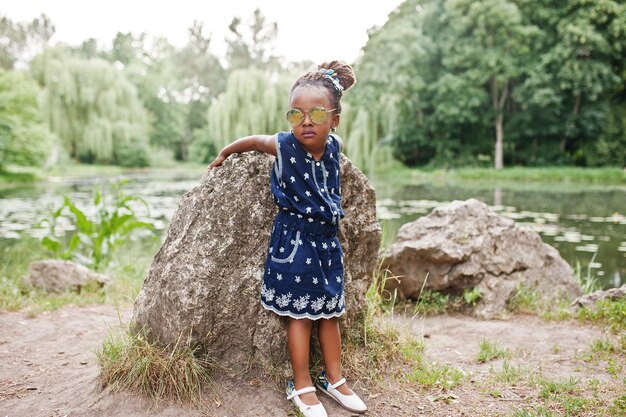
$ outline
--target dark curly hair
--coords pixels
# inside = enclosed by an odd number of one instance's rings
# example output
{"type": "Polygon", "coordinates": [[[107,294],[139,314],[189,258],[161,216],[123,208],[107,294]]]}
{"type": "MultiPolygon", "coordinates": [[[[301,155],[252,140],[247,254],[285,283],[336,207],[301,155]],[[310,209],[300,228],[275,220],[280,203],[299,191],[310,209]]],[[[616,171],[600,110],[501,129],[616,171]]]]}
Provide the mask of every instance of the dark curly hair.
{"type": "Polygon", "coordinates": [[[330,93],[333,107],[337,109],[337,114],[341,113],[341,107],[340,100],[344,91],[350,89],[356,82],[356,77],[353,69],[350,65],[342,63],[338,61],[332,61],[323,63],[318,66],[318,70],[308,72],[300,76],[292,86],[290,94],[298,87],[306,86],[310,85],[315,86],[320,86],[326,88],[330,93]],[[343,91],[336,88],[332,80],[326,76],[321,70],[334,70],[335,74],[338,79],[343,91]]]}

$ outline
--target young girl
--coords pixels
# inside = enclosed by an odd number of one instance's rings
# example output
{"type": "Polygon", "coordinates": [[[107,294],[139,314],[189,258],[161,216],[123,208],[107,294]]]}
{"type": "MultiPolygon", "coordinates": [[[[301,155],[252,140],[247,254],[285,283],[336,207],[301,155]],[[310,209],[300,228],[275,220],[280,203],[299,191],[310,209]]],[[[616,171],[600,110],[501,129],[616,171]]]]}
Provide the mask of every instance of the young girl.
{"type": "Polygon", "coordinates": [[[366,406],[360,398],[349,389],[341,372],[341,337],[337,319],[345,312],[343,254],[337,237],[339,220],[345,215],[341,207],[339,164],[342,145],[340,137],[329,133],[336,130],[340,120],[342,94],[357,81],[351,66],[333,61],[319,65],[319,70],[306,73],[298,78],[291,90],[286,118],[292,130],[270,136],[256,135],[240,138],[224,148],[208,168],[219,166],[230,154],[256,150],[277,156],[271,174],[271,189],[279,210],[274,222],[261,292],[262,307],[289,318],[288,333],[288,346],[294,377],[287,385],[287,399],[292,400],[305,417],[326,417],[326,411],[317,398],[309,372],[309,347],[313,321],[317,321],[320,345],[326,369],[316,377],[316,385],[325,393],[353,412],[361,413],[366,411],[366,406]]]}

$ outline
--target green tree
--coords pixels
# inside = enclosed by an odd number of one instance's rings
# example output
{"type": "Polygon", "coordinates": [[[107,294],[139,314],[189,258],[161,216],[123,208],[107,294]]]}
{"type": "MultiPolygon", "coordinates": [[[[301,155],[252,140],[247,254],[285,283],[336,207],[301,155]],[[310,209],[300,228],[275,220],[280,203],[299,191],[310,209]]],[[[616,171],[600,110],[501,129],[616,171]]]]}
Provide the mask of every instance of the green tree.
{"type": "Polygon", "coordinates": [[[269,73],[253,68],[235,71],[229,76],[225,90],[210,107],[208,111],[208,124],[206,129],[192,148],[194,159],[201,162],[209,162],[215,155],[215,149],[220,149],[239,137],[249,135],[253,133],[262,134],[271,134],[288,128],[283,116],[286,108],[287,99],[293,78],[292,74],[284,74],[274,81],[269,73]]]}
{"type": "Polygon", "coordinates": [[[537,28],[523,21],[521,12],[513,1],[505,0],[446,0],[444,4],[445,14],[443,18],[445,30],[442,35],[442,51],[446,52],[443,61],[445,68],[449,73],[461,75],[470,86],[484,86],[488,89],[491,103],[492,121],[496,136],[494,156],[495,169],[503,169],[503,145],[505,106],[510,97],[513,82],[521,74],[528,59],[530,51],[529,46],[537,33],[537,28]]]}
{"type": "Polygon", "coordinates": [[[12,69],[19,60],[27,61],[27,54],[31,54],[43,48],[55,32],[55,28],[51,21],[46,15],[43,14],[29,22],[14,22],[6,16],[0,16],[0,68],[12,69]]]}
{"type": "Polygon", "coordinates": [[[278,26],[276,22],[269,23],[259,9],[256,9],[253,14],[252,19],[248,28],[242,28],[242,22],[239,16],[234,17],[229,26],[231,37],[227,39],[227,49],[226,58],[231,71],[253,67],[260,69],[278,69],[278,58],[272,54],[272,44],[276,39],[278,32],[278,26]]]}
{"type": "MultiPolygon", "coordinates": [[[[539,9],[533,1],[525,0],[520,2],[526,17],[542,29],[541,42],[534,47],[535,64],[519,88],[519,100],[535,121],[544,126],[542,141],[550,145],[567,162],[582,164],[592,163],[586,155],[594,159],[594,165],[602,160],[597,158],[600,154],[608,156],[607,150],[619,146],[619,135],[603,134],[620,124],[620,111],[612,108],[624,102],[616,97],[624,89],[623,76],[626,63],[626,5],[615,1],[579,0],[560,2],[555,0],[544,2],[539,9]],[[611,137],[617,141],[613,145],[611,137]]],[[[606,163],[616,163],[609,156],[606,163]]]]}
{"type": "Polygon", "coordinates": [[[86,60],[70,56],[61,48],[47,50],[35,59],[32,66],[33,74],[43,88],[43,101],[46,120],[51,130],[58,135],[70,156],[84,162],[113,163],[125,165],[148,165],[147,130],[146,113],[134,87],[123,74],[109,63],[100,59],[86,60]]]}
{"type": "Polygon", "coordinates": [[[25,77],[24,74],[12,71],[7,71],[0,68],[0,173],[9,163],[28,166],[38,166],[44,162],[52,144],[54,137],[41,120],[41,113],[37,99],[39,90],[36,82],[25,77]]]}

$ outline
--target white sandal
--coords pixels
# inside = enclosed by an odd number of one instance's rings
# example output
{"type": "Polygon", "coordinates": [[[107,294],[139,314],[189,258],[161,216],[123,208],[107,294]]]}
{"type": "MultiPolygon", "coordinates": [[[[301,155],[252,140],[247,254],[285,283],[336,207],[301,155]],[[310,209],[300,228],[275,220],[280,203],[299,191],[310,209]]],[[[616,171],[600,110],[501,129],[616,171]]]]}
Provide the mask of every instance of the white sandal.
{"type": "Polygon", "coordinates": [[[334,384],[331,384],[323,370],[317,377],[316,382],[319,388],[325,393],[338,402],[342,406],[350,411],[357,413],[363,413],[367,411],[367,407],[357,394],[353,393],[349,395],[345,395],[338,391],[336,388],[346,383],[346,379],[342,378],[334,384]]]}
{"type": "Polygon", "coordinates": [[[309,405],[305,404],[300,400],[299,395],[307,393],[315,392],[316,388],[313,386],[306,387],[298,390],[295,390],[294,380],[290,380],[287,385],[287,400],[291,400],[296,406],[303,415],[305,417],[327,417],[326,411],[321,401],[313,405],[309,405]]]}

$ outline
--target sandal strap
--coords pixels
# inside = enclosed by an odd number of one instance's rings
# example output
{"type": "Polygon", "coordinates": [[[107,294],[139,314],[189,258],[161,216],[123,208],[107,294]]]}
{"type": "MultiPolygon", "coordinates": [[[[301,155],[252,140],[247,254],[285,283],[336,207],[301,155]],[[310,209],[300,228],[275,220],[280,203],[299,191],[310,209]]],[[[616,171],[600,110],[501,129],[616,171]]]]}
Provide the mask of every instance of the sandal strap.
{"type": "Polygon", "coordinates": [[[317,391],[316,390],[316,388],[312,386],[310,386],[298,390],[294,390],[292,393],[287,396],[287,400],[290,400],[296,396],[298,396],[301,394],[309,393],[317,391]]]}
{"type": "Polygon", "coordinates": [[[334,389],[335,389],[339,386],[346,383],[346,379],[345,378],[341,378],[339,381],[334,384],[329,385],[334,389]]]}

